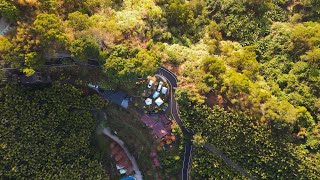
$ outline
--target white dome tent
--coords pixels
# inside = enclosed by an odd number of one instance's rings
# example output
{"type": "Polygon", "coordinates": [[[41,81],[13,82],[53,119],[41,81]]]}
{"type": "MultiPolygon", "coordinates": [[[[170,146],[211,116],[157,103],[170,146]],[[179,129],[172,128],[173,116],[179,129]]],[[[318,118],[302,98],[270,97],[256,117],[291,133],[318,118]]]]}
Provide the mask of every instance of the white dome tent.
{"type": "Polygon", "coordinates": [[[152,103],[152,99],[151,98],[147,98],[145,101],[146,105],[151,105],[152,103]]]}

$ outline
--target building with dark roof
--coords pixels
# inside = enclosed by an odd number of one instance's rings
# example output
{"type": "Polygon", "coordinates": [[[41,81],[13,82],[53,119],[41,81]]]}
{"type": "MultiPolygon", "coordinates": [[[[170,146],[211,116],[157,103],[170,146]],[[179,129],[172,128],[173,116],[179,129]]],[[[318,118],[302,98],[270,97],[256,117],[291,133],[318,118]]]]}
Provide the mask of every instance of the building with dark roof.
{"type": "Polygon", "coordinates": [[[159,115],[159,116],[164,124],[167,125],[171,123],[171,121],[163,114],[159,115]]]}
{"type": "Polygon", "coordinates": [[[141,119],[147,126],[152,128],[153,126],[156,122],[149,116],[145,114],[144,117],[143,115],[141,119]]]}
{"type": "Polygon", "coordinates": [[[129,99],[127,94],[126,93],[122,91],[106,90],[105,91],[101,91],[101,95],[106,99],[113,103],[114,103],[125,108],[128,108],[129,103],[129,99]]]}
{"type": "Polygon", "coordinates": [[[159,139],[160,139],[166,135],[168,134],[168,133],[164,127],[161,122],[157,122],[159,123],[154,124],[153,128],[154,132],[157,136],[159,139]]]}
{"type": "Polygon", "coordinates": [[[89,87],[95,90],[104,98],[113,103],[123,107],[127,109],[128,108],[130,99],[126,93],[120,90],[104,90],[100,88],[99,87],[98,85],[90,84],[88,84],[89,87]]]}

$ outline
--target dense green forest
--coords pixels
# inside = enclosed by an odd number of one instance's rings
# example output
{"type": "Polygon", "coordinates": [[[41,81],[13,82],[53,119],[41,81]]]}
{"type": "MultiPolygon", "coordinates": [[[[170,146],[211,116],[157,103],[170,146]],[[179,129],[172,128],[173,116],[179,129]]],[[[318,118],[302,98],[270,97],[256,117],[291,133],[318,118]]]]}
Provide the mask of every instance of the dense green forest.
{"type": "MultiPolygon", "coordinates": [[[[78,0],[0,0],[0,15],[8,20],[14,29],[4,36],[0,36],[0,61],[18,69],[30,76],[36,71],[41,71],[44,64],[56,53],[66,53],[79,62],[86,62],[87,58],[96,59],[102,66],[102,71],[108,78],[102,83],[130,91],[138,78],[153,74],[160,65],[172,70],[179,78],[179,86],[175,94],[179,101],[181,115],[188,127],[203,136],[203,140],[222,150],[233,160],[255,177],[259,179],[319,179],[320,175],[320,19],[320,0],[240,0],[78,0]]],[[[201,144],[195,148],[191,173],[195,179],[205,179],[222,177],[241,178],[239,174],[224,164],[218,157],[205,151],[201,144]]],[[[27,104],[32,103],[20,98],[34,92],[22,93],[22,89],[14,90],[2,89],[2,100],[6,93],[11,93],[11,97],[27,104]]],[[[6,99],[1,105],[6,112],[1,116],[9,116],[22,111],[23,107],[11,113],[11,106],[23,106],[18,104],[9,105],[6,99]]],[[[9,177],[17,177],[17,174],[8,174],[9,177]]],[[[15,117],[22,121],[27,121],[29,117],[22,119],[15,117]]],[[[12,168],[18,165],[5,165],[12,168]]],[[[36,169],[31,174],[42,170],[36,169]]],[[[6,173],[13,172],[6,169],[6,173]]]]}
{"type": "Polygon", "coordinates": [[[94,156],[91,145],[92,140],[90,138],[95,132],[96,120],[93,118],[92,111],[103,107],[104,102],[100,100],[97,96],[87,97],[82,96],[82,91],[70,85],[63,85],[55,84],[51,88],[32,90],[14,86],[8,86],[0,91],[0,115],[1,119],[0,130],[1,134],[0,173],[1,177],[7,179],[21,179],[19,178],[31,179],[108,179],[99,159],[94,156]]]}

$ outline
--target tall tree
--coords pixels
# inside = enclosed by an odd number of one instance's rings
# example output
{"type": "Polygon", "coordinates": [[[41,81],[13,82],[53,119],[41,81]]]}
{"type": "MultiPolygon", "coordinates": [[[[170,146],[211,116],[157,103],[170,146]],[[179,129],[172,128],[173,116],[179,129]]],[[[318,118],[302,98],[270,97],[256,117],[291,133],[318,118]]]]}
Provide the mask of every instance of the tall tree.
{"type": "Polygon", "coordinates": [[[69,15],[68,16],[68,24],[77,31],[81,31],[89,28],[91,24],[89,18],[89,16],[78,11],[67,14],[69,15]]]}
{"type": "Polygon", "coordinates": [[[130,88],[133,86],[139,77],[143,77],[154,74],[157,69],[159,65],[159,59],[154,52],[150,51],[142,50],[137,51],[135,50],[131,50],[126,47],[118,46],[111,53],[104,66],[104,70],[112,82],[117,86],[122,86],[130,88]]]}
{"type": "Polygon", "coordinates": [[[19,12],[18,8],[11,2],[7,0],[0,0],[0,15],[6,18],[11,22],[15,22],[17,20],[19,12]]]}
{"type": "Polygon", "coordinates": [[[36,34],[39,39],[38,46],[39,44],[40,49],[45,51],[49,49],[50,50],[58,50],[62,48],[63,49],[67,46],[68,40],[66,36],[63,31],[63,28],[61,20],[54,14],[42,14],[44,13],[37,15],[36,20],[33,22],[36,34]]]}
{"type": "Polygon", "coordinates": [[[76,60],[80,60],[81,61],[86,62],[88,58],[96,59],[99,58],[100,52],[100,48],[99,46],[94,39],[87,37],[83,38],[81,38],[74,41],[71,45],[70,50],[71,54],[76,60]]]}

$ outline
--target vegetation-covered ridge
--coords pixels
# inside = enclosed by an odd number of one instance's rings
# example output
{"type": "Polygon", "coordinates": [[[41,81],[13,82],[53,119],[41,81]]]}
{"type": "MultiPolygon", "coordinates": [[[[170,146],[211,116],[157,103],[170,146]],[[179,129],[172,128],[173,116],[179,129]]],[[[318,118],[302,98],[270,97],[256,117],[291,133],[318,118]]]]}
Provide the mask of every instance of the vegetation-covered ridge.
{"type": "MultiPolygon", "coordinates": [[[[287,0],[170,0],[74,0],[0,0],[0,14],[10,22],[13,30],[4,36],[0,36],[0,58],[1,64],[19,69],[30,77],[36,71],[44,71],[43,66],[57,53],[70,54],[73,59],[80,64],[86,62],[88,58],[97,60],[103,67],[96,71],[107,76],[95,83],[104,87],[114,89],[118,88],[130,91],[136,86],[137,79],[153,74],[160,65],[172,70],[178,77],[179,83],[176,95],[184,118],[189,127],[200,133],[195,138],[201,140],[200,147],[195,148],[195,159],[192,173],[195,178],[239,177],[239,175],[223,165],[221,161],[211,154],[206,155],[201,145],[205,140],[224,151],[242,167],[256,177],[267,178],[299,179],[300,178],[319,179],[320,133],[320,6],[319,0],[305,0],[301,1],[287,0]],[[207,171],[202,167],[207,164],[211,158],[214,163],[210,168],[219,167],[217,171],[207,171]]],[[[60,60],[65,64],[69,61],[60,60]]]]}

